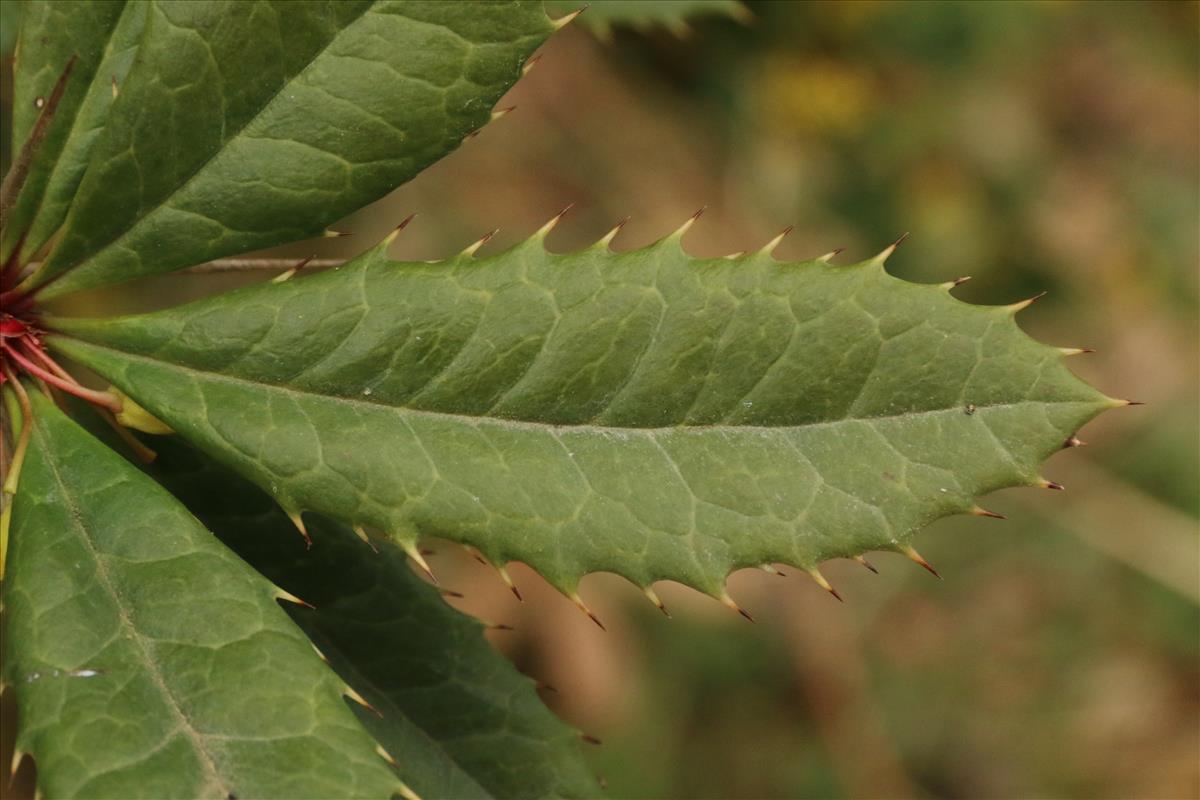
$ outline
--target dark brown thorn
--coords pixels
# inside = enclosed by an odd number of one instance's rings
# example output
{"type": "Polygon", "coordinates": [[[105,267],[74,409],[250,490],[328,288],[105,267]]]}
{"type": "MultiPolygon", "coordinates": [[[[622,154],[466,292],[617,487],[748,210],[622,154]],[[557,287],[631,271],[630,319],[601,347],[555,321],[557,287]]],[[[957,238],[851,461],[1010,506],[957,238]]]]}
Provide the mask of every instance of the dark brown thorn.
{"type": "Polygon", "coordinates": [[[719,597],[720,601],[729,608],[735,611],[746,619],[751,622],[755,622],[754,618],[745,610],[738,605],[726,592],[719,597]]]}
{"type": "Polygon", "coordinates": [[[486,626],[488,629],[500,631],[513,631],[516,629],[512,626],[507,624],[501,623],[491,623],[486,626]]]}
{"type": "Polygon", "coordinates": [[[594,736],[589,734],[584,733],[580,735],[582,740],[586,743],[597,746],[602,745],[602,741],[598,738],[594,736]]]}
{"type": "Polygon", "coordinates": [[[875,574],[879,574],[878,569],[862,555],[854,556],[854,560],[870,571],[875,574]]]}
{"type": "Polygon", "coordinates": [[[1060,491],[1065,491],[1065,487],[1058,483],[1041,477],[1036,485],[1042,488],[1060,491]]]}
{"type": "Polygon", "coordinates": [[[523,598],[505,567],[496,567],[496,569],[503,581],[518,601],[523,602],[523,598]]]}
{"type": "Polygon", "coordinates": [[[841,602],[844,602],[843,598],[821,573],[815,567],[807,571],[810,575],[819,586],[841,602]]]}
{"type": "Polygon", "coordinates": [[[442,588],[439,590],[442,596],[457,599],[461,599],[465,596],[460,592],[449,589],[442,588]]]}
{"type": "Polygon", "coordinates": [[[578,594],[574,593],[570,597],[573,603],[582,611],[602,630],[606,631],[607,629],[600,620],[584,603],[578,594]]]}

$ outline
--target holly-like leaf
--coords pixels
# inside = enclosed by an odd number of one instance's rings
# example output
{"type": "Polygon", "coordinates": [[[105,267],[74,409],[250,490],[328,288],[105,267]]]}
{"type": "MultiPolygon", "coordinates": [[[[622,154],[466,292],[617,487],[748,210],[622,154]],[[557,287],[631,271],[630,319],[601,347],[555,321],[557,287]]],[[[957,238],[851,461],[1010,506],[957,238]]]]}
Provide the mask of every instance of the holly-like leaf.
{"type": "Polygon", "coordinates": [[[35,756],[41,792],[50,797],[116,798],[389,797],[401,786],[341,697],[342,684],[275,602],[281,593],[220,543],[168,493],[74,424],[40,394],[33,393],[33,438],[19,482],[4,599],[7,615],[7,681],[15,691],[19,711],[17,750],[35,756]]]}
{"type": "Polygon", "coordinates": [[[779,264],[765,251],[730,259],[692,260],[675,235],[642,250],[617,255],[600,246],[561,256],[545,252],[540,235],[498,256],[477,260],[468,252],[446,263],[394,263],[379,246],[339,269],[296,281],[258,286],[158,313],[112,320],[53,320],[52,345],[104,375],[182,435],[270,492],[288,512],[314,511],[386,531],[404,543],[427,534],[472,544],[495,562],[524,561],[569,595],[588,571],[611,570],[643,587],[670,578],[722,598],[729,571],[778,561],[814,570],[821,560],[879,550],[906,551],[916,531],[943,515],[978,512],[975,496],[1006,486],[1043,484],[1038,465],[1091,417],[1117,404],[1070,374],[1058,349],[1030,340],[1013,321],[1021,306],[978,307],[956,301],[945,286],[915,286],[887,275],[880,257],[848,268],[817,261],[779,264]]]}
{"type": "Polygon", "coordinates": [[[18,147],[25,141],[64,68],[74,58],[71,74],[51,125],[37,153],[21,193],[7,217],[0,245],[0,261],[6,260],[19,245],[21,260],[26,261],[45,244],[62,222],[107,119],[109,109],[131,65],[144,24],[149,3],[118,0],[39,0],[25,4],[22,22],[21,47],[14,78],[13,139],[18,147]]]}
{"type": "Polygon", "coordinates": [[[401,777],[421,798],[515,798],[596,797],[601,791],[580,756],[580,738],[543,706],[530,679],[521,675],[483,639],[479,622],[448,607],[437,590],[414,575],[398,547],[380,539],[367,546],[347,527],[316,516],[308,521],[314,545],[307,549],[286,514],[261,490],[172,437],[153,441],[158,457],[149,470],[230,547],[276,584],[316,606],[315,611],[294,606],[289,610],[343,678],[379,712],[360,709],[359,718],[398,762],[401,777]]]}
{"type": "Polygon", "coordinates": [[[124,82],[65,223],[64,233],[30,286],[51,282],[41,291],[44,298],[187,266],[205,260],[323,234],[326,224],[384,195],[459,145],[465,136],[489,121],[492,105],[518,79],[523,62],[554,28],[537,2],[449,3],[427,0],[252,0],[190,0],[148,4],[146,26],[134,66],[124,82]]]}

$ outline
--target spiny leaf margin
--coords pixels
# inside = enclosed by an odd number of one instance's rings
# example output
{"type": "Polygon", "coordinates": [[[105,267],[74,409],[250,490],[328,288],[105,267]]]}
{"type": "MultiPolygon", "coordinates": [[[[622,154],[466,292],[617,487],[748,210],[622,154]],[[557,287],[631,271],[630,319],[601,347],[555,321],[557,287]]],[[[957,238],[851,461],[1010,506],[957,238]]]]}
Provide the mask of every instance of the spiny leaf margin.
{"type": "Polygon", "coordinates": [[[726,600],[724,579],[737,568],[780,562],[813,571],[821,561],[878,550],[907,551],[916,532],[942,515],[979,512],[975,497],[1001,487],[1044,485],[1038,465],[1096,413],[1119,405],[1069,373],[1058,349],[1030,340],[1013,321],[1022,304],[988,308],[959,302],[942,286],[920,286],[889,276],[880,257],[844,268],[817,260],[780,264],[766,250],[729,259],[693,260],[680,245],[682,231],[641,250],[616,255],[601,245],[558,256],[545,251],[542,233],[501,254],[476,260],[473,247],[444,264],[391,263],[385,242],[337,270],[282,284],[255,287],[158,313],[115,320],[56,320],[52,345],[101,373],[195,444],[265,488],[294,516],[309,510],[386,531],[405,544],[429,534],[473,545],[496,564],[522,560],[571,597],[586,572],[613,571],[644,587],[669,578],[726,600]]]}

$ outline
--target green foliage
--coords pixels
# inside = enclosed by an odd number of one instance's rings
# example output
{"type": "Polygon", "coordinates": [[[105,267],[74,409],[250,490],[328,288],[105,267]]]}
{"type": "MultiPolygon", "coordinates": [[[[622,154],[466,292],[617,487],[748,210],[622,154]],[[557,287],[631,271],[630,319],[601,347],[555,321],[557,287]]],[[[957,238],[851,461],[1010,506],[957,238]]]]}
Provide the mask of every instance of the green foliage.
{"type": "Polygon", "coordinates": [[[64,233],[32,285],[55,281],[40,294],[45,298],[182,267],[226,255],[323,234],[326,225],[393,189],[457,146],[465,136],[488,121],[492,105],[519,76],[522,64],[553,28],[534,3],[466,4],[366,0],[308,3],[227,1],[160,3],[149,6],[135,65],[124,82],[65,223],[64,233]]]}
{"type": "Polygon", "coordinates": [[[55,797],[190,797],[387,797],[399,784],[340,698],[340,684],[277,605],[278,590],[218,542],[171,495],[83,431],[37,392],[33,394],[33,443],[21,474],[5,599],[8,612],[6,681],[16,690],[22,720],[17,748],[35,757],[44,794],[55,797]]]}
{"type": "MultiPolygon", "coordinates": [[[[554,26],[536,2],[443,3],[421,0],[113,2],[32,2],[23,16],[12,128],[18,144],[44,126],[24,180],[5,181],[0,245],[7,482],[3,526],[11,525],[6,678],[17,694],[20,749],[34,755],[45,794],[72,797],[389,797],[589,797],[598,790],[579,757],[576,735],[541,706],[531,683],[489,648],[476,623],[453,610],[405,564],[423,535],[468,543],[497,565],[523,560],[569,596],[587,572],[612,570],[653,594],[653,582],[671,578],[727,601],[725,577],[736,568],[782,562],[815,572],[821,561],[879,550],[909,552],[915,532],[942,515],[980,512],[976,496],[1006,486],[1043,485],[1038,464],[1113,401],[1071,375],[1058,349],[1033,342],[1013,322],[1019,308],[966,306],[941,286],[915,286],[887,275],[881,256],[853,266],[775,261],[768,250],[714,261],[688,257],[678,233],[641,250],[616,255],[602,243],[575,253],[549,254],[542,233],[502,254],[476,260],[473,248],[444,263],[392,263],[384,242],[339,268],[133,317],[90,319],[46,315],[44,300],[325,233],[328,225],[413,177],[479,128],[554,26]],[[167,439],[154,466],[139,471],[56,409],[51,386],[125,413],[138,404],[203,453],[167,439]],[[109,379],[121,393],[84,390],[44,350],[48,346],[109,379]],[[377,555],[354,533],[367,527],[390,536],[377,555]],[[289,592],[318,606],[281,613],[275,601],[289,592]]],[[[592,18],[669,24],[707,7],[735,13],[736,3],[596,4],[592,18]]]]}
{"type": "Polygon", "coordinates": [[[692,260],[674,236],[641,251],[616,255],[601,246],[566,255],[547,254],[539,236],[501,255],[479,261],[467,253],[443,265],[388,262],[383,244],[334,272],[265,285],[136,318],[52,321],[52,345],[106,377],[178,432],[271,492],[289,513],[314,511],[386,531],[406,545],[428,534],[470,543],[496,563],[523,560],[569,595],[588,571],[611,570],[644,587],[668,578],[720,597],[726,575],[736,568],[780,561],[811,569],[824,559],[906,548],[915,532],[939,516],[972,511],[976,495],[1004,486],[1037,484],[1039,464],[1090,418],[1113,403],[1067,371],[1060,351],[1027,338],[1013,322],[1016,306],[984,308],[959,303],[943,287],[910,285],[886,275],[880,259],[845,268],[816,261],[781,265],[764,252],[735,259],[692,260]]]}
{"type": "Polygon", "coordinates": [[[482,624],[446,606],[438,591],[413,574],[402,551],[382,539],[366,545],[347,527],[323,518],[311,519],[312,548],[307,548],[287,517],[268,495],[176,440],[154,440],[158,457],[149,470],[226,544],[277,585],[317,607],[313,610],[290,604],[288,610],[338,672],[379,714],[359,707],[359,719],[396,760],[405,783],[424,798],[594,797],[599,789],[579,758],[579,737],[550,713],[536,696],[532,680],[522,676],[481,637],[482,624]]]}

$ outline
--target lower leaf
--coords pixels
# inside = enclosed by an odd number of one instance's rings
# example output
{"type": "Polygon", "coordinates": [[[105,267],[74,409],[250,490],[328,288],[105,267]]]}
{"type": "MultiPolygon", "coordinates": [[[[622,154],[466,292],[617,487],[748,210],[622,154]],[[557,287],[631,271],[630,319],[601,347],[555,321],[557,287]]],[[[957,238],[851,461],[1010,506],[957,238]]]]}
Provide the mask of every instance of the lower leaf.
{"type": "Polygon", "coordinates": [[[282,594],[219,542],[170,495],[76,425],[40,394],[33,393],[33,437],[16,495],[8,577],[3,592],[8,615],[6,680],[15,689],[19,712],[17,750],[36,758],[41,792],[50,797],[123,798],[388,797],[402,787],[340,697],[342,686],[275,602],[282,594]]]}

